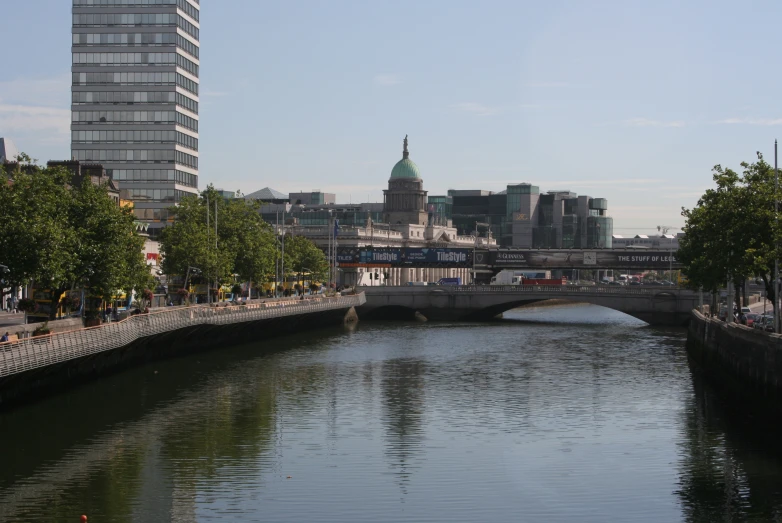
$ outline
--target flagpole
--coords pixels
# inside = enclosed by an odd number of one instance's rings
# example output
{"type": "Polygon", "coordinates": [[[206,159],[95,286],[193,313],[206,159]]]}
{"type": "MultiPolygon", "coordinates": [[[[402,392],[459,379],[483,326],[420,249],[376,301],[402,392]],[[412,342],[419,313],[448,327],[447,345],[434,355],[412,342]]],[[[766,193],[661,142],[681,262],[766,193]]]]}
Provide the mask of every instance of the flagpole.
{"type": "Polygon", "coordinates": [[[775,198],[775,220],[774,239],[775,253],[774,276],[774,330],[779,335],[780,331],[779,319],[780,321],[779,304],[779,263],[777,239],[778,229],[778,187],[779,183],[777,153],[777,140],[775,140],[774,149],[775,190],[774,194],[775,198]]]}

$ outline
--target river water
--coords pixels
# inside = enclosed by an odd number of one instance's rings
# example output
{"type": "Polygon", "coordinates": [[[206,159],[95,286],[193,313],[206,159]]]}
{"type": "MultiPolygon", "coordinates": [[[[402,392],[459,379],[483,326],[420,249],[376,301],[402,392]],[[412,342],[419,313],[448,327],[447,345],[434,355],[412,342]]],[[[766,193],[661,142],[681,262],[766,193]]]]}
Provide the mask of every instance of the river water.
{"type": "Polygon", "coordinates": [[[290,336],[241,347],[232,347],[132,369],[0,415],[0,521],[74,522],[85,513],[91,522],[432,522],[779,521],[782,517],[782,466],[777,435],[754,427],[731,409],[687,365],[684,330],[652,328],[621,313],[593,306],[558,306],[510,311],[503,321],[488,324],[374,323],[290,336]]]}

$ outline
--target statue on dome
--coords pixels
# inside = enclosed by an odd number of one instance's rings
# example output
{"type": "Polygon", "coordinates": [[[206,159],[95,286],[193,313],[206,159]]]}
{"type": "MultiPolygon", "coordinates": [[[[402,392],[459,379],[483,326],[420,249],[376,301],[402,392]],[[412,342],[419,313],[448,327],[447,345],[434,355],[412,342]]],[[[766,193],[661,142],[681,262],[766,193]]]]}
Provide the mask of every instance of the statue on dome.
{"type": "Polygon", "coordinates": [[[408,135],[406,135],[403,142],[403,154],[404,158],[407,158],[409,154],[408,147],[408,135]]]}

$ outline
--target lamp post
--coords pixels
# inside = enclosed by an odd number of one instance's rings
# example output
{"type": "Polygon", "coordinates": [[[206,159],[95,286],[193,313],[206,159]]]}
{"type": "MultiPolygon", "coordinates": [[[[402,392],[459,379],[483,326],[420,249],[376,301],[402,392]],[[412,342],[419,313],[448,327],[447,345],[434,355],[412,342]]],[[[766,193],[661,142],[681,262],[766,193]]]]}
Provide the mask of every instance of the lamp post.
{"type": "Polygon", "coordinates": [[[775,140],[774,149],[774,159],[775,165],[774,169],[775,173],[775,189],[774,193],[775,207],[775,236],[774,240],[775,250],[774,279],[774,332],[778,334],[780,333],[780,327],[779,322],[780,318],[779,309],[779,264],[778,249],[776,237],[778,233],[778,187],[779,183],[777,157],[777,140],[775,140]]]}
{"type": "Polygon", "coordinates": [[[185,290],[189,290],[188,289],[187,285],[190,273],[193,272],[193,274],[198,274],[202,271],[199,269],[195,267],[189,266],[188,267],[185,280],[183,287],[185,290]]]}

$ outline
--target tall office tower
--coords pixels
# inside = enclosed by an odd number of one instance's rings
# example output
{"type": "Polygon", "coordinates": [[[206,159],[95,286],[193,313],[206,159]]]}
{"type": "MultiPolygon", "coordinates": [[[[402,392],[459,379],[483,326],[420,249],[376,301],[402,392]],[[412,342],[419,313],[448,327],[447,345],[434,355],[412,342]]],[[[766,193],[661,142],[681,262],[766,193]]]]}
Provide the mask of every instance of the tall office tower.
{"type": "Polygon", "coordinates": [[[198,192],[199,0],[73,0],[72,53],[72,156],[74,160],[102,163],[108,173],[119,185],[121,198],[132,201],[139,220],[150,224],[150,237],[156,237],[169,219],[169,210],[185,195],[198,192]]]}

